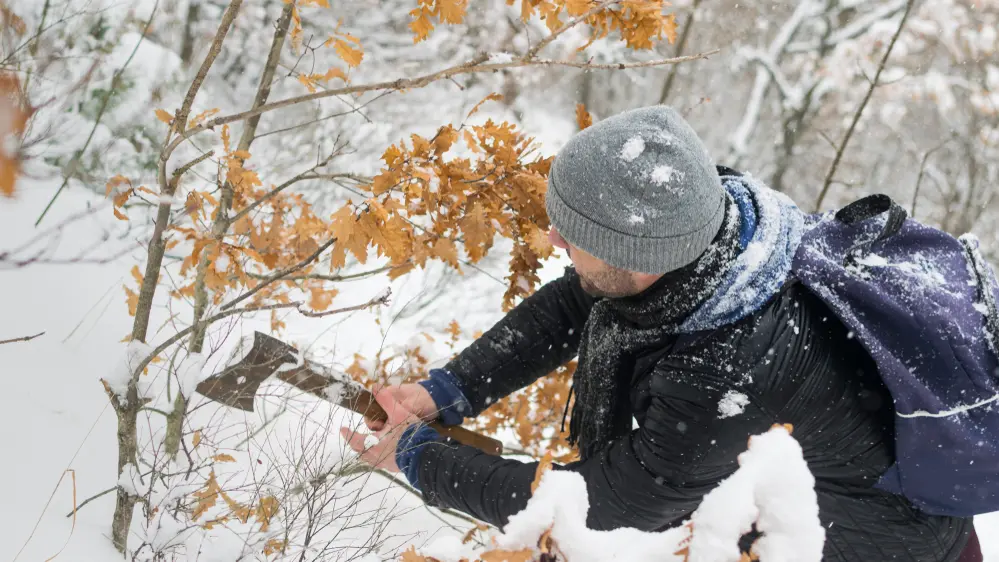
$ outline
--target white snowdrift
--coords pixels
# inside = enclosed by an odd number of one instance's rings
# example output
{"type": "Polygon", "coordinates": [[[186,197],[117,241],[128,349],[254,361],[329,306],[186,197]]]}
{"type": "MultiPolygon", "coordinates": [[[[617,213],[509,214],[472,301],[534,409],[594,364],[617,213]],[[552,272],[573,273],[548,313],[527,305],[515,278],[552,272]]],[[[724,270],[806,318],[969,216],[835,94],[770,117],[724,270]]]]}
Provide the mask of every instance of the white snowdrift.
{"type": "MultiPolygon", "coordinates": [[[[584,480],[579,474],[566,471],[550,471],[544,474],[537,490],[524,510],[511,518],[503,533],[494,538],[495,548],[513,550],[536,547],[540,537],[547,529],[567,562],[600,562],[608,560],[627,560],[634,562],[738,562],[741,556],[737,540],[755,524],[765,535],[754,544],[753,551],[765,562],[813,562],[821,559],[825,533],[819,521],[814,479],[803,460],[801,447],[784,426],[776,426],[768,432],[751,438],[748,450],[739,457],[740,469],[707,496],[686,525],[659,533],[622,528],[610,531],[589,530],[585,525],[589,504],[584,480]]],[[[427,544],[420,552],[446,562],[457,562],[463,557],[477,557],[489,550],[458,544],[453,537],[427,544]]]]}

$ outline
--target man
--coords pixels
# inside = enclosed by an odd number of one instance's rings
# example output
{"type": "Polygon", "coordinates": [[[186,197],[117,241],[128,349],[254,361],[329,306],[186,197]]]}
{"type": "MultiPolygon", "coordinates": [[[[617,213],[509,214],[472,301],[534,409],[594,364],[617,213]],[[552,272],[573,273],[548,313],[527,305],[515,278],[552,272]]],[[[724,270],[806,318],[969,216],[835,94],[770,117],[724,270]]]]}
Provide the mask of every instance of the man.
{"type": "MultiPolygon", "coordinates": [[[[596,529],[631,527],[652,532],[678,525],[694,511],[705,494],[734,472],[748,437],[779,423],[792,423],[816,482],[821,518],[827,533],[823,559],[842,561],[900,560],[929,561],[981,560],[971,519],[926,515],[904,498],[873,487],[894,461],[894,406],[871,357],[823,302],[789,275],[792,257],[804,230],[804,215],[785,197],[732,170],[714,166],[697,135],[673,109],[660,106],[630,111],[604,120],[575,135],[553,161],[546,202],[553,245],[567,251],[574,267],[527,299],[426,382],[383,390],[378,397],[391,413],[387,424],[368,423],[383,439],[361,457],[391,470],[401,470],[431,505],[446,506],[499,526],[527,505],[536,464],[505,459],[442,439],[432,428],[410,424],[418,418],[452,424],[477,415],[492,402],[527,385],[578,354],[569,439],[580,447],[581,460],[558,468],[582,474],[590,497],[589,527],[596,529]]],[[[362,452],[364,437],[352,437],[351,446],[362,452]]]]}

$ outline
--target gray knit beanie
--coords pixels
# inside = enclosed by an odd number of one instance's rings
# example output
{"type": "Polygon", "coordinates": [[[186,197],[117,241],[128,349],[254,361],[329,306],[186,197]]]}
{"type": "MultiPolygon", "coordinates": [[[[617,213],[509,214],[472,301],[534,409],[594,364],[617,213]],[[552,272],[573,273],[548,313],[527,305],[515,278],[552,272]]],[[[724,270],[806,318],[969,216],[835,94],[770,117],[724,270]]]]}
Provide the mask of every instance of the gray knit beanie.
{"type": "Polygon", "coordinates": [[[653,106],[624,112],[599,122],[573,136],[555,158],[550,172],[546,201],[547,213],[554,228],[571,244],[618,268],[645,273],[664,273],[678,269],[695,261],[715,238],[723,222],[726,196],[715,167],[699,137],[676,111],[666,106],[653,106]]]}

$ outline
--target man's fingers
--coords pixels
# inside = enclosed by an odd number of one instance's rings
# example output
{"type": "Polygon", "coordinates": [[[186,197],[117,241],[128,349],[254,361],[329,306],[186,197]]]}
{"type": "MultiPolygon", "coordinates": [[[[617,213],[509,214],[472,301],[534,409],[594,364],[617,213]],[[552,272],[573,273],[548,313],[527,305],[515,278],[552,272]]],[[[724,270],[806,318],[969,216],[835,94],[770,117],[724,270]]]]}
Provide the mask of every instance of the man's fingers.
{"type": "Polygon", "coordinates": [[[411,414],[399,401],[390,388],[383,388],[374,393],[375,400],[383,409],[387,415],[389,425],[395,425],[408,418],[411,414]]]}
{"type": "Polygon", "coordinates": [[[341,434],[351,448],[353,450],[358,453],[363,453],[365,449],[365,435],[357,433],[357,432],[345,427],[341,427],[341,434]]]}

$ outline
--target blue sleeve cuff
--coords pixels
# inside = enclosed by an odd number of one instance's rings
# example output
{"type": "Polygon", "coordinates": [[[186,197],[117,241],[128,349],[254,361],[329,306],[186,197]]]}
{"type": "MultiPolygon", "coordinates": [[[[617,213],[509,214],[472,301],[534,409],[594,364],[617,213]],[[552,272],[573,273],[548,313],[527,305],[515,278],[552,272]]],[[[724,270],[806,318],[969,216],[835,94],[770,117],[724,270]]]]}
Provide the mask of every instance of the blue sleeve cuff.
{"type": "Polygon", "coordinates": [[[438,432],[427,425],[419,424],[412,424],[404,430],[397,445],[396,461],[400,471],[404,474],[411,486],[419,490],[418,476],[419,472],[419,457],[423,448],[427,443],[444,441],[442,436],[438,432]]]}
{"type": "Polygon", "coordinates": [[[439,420],[442,425],[460,425],[466,416],[472,416],[472,407],[460,388],[458,379],[449,371],[442,369],[432,369],[429,374],[431,378],[417,383],[428,390],[439,412],[439,420]]]}

